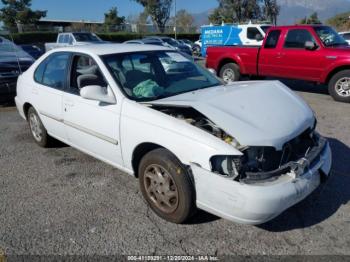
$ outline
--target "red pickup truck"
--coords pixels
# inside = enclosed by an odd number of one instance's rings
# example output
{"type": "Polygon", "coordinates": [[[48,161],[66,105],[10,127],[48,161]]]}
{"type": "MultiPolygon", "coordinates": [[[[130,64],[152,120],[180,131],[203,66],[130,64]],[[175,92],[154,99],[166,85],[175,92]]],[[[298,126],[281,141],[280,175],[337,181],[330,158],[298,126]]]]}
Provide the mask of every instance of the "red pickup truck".
{"type": "Polygon", "coordinates": [[[262,47],[224,46],[209,47],[207,50],[207,57],[206,64],[207,68],[215,69],[219,76],[226,82],[230,82],[239,80],[241,75],[246,75],[254,77],[263,77],[267,76],[305,80],[328,85],[329,92],[335,100],[345,102],[350,102],[350,48],[345,40],[330,27],[322,25],[297,25],[295,26],[280,26],[270,28],[263,42],[262,47]]]}

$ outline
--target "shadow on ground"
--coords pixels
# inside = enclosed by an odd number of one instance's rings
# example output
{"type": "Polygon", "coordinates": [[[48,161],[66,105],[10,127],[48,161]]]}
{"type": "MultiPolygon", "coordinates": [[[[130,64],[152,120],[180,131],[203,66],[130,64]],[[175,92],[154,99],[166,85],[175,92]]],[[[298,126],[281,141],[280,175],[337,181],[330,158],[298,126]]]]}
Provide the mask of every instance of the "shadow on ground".
{"type": "Polygon", "coordinates": [[[350,190],[348,189],[350,182],[350,148],[337,139],[329,138],[333,156],[333,164],[330,178],[308,197],[303,201],[287,210],[276,218],[258,227],[273,232],[280,232],[309,227],[320,223],[335,214],[339,208],[350,200],[350,190]]]}

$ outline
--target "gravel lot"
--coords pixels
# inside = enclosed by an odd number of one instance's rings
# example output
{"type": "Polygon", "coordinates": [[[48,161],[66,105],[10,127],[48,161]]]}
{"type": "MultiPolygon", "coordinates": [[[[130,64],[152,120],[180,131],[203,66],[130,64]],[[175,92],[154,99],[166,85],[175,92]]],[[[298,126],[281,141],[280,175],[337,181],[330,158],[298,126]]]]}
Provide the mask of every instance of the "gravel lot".
{"type": "Polygon", "coordinates": [[[331,179],[301,203],[291,208],[269,223],[257,227],[236,224],[200,211],[187,225],[175,225],[158,218],[144,203],[136,179],[121,172],[70,147],[61,144],[49,149],[43,149],[35,145],[31,137],[25,121],[21,119],[13,107],[0,107],[0,253],[13,254],[74,254],[78,255],[95,254],[109,255],[114,254],[178,254],[210,254],[214,255],[235,254],[243,255],[272,254],[280,255],[289,254],[345,254],[350,255],[350,105],[335,102],[319,87],[296,81],[285,82],[308,101],[318,116],[320,132],[330,140],[334,159],[331,179]]]}

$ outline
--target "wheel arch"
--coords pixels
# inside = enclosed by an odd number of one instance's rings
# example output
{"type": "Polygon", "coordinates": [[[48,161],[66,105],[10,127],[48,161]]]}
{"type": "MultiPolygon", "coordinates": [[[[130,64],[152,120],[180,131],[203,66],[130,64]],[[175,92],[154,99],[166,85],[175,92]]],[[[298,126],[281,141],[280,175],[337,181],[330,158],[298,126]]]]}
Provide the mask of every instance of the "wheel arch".
{"type": "Polygon", "coordinates": [[[239,68],[241,68],[239,63],[233,58],[229,58],[228,57],[221,59],[219,63],[217,69],[218,67],[217,74],[219,77],[220,73],[220,72],[222,68],[225,64],[232,63],[236,64],[239,68]]]}
{"type": "Polygon", "coordinates": [[[350,65],[342,65],[344,66],[339,66],[335,68],[330,72],[328,74],[325,80],[325,83],[328,84],[330,80],[331,80],[334,75],[342,71],[349,70],[350,70],[350,65]]]}
{"type": "Polygon", "coordinates": [[[27,103],[24,103],[23,107],[23,111],[26,119],[28,119],[28,114],[29,108],[33,107],[30,103],[26,102],[27,103]]]}
{"type": "Polygon", "coordinates": [[[145,142],[136,146],[133,151],[132,156],[132,168],[134,172],[134,175],[137,179],[139,176],[138,171],[140,162],[143,157],[148,153],[156,149],[161,148],[168,149],[158,144],[150,142],[145,142]]]}

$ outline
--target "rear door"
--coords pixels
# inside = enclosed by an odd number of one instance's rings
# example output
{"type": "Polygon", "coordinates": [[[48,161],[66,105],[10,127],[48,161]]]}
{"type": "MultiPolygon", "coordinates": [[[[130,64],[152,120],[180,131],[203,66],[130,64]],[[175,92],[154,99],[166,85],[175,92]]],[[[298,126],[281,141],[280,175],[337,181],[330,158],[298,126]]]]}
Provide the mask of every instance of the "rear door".
{"type": "Polygon", "coordinates": [[[103,74],[95,60],[89,56],[82,54],[73,54],[71,66],[69,73],[69,80],[68,88],[63,96],[64,120],[68,141],[78,148],[91,154],[98,158],[121,166],[123,165],[120,146],[119,135],[119,125],[121,106],[121,98],[117,98],[117,104],[109,104],[98,101],[85,99],[80,96],[80,90],[86,86],[91,85],[97,85],[106,88],[110,88],[103,74]]]}
{"type": "Polygon", "coordinates": [[[317,42],[317,38],[314,34],[312,30],[308,28],[299,28],[297,29],[289,29],[286,34],[284,43],[280,53],[280,66],[281,76],[289,78],[301,79],[313,81],[319,81],[327,62],[325,58],[322,54],[322,50],[319,43],[317,42]],[[314,50],[307,50],[305,47],[305,43],[309,41],[313,42],[319,47],[314,50]]]}
{"type": "Polygon", "coordinates": [[[63,91],[66,86],[66,74],[70,56],[68,53],[62,52],[58,52],[49,56],[39,65],[34,74],[34,83],[32,87],[32,93],[35,100],[35,109],[37,110],[44,125],[50,134],[63,140],[66,139],[63,121],[62,99],[63,91]]]}

